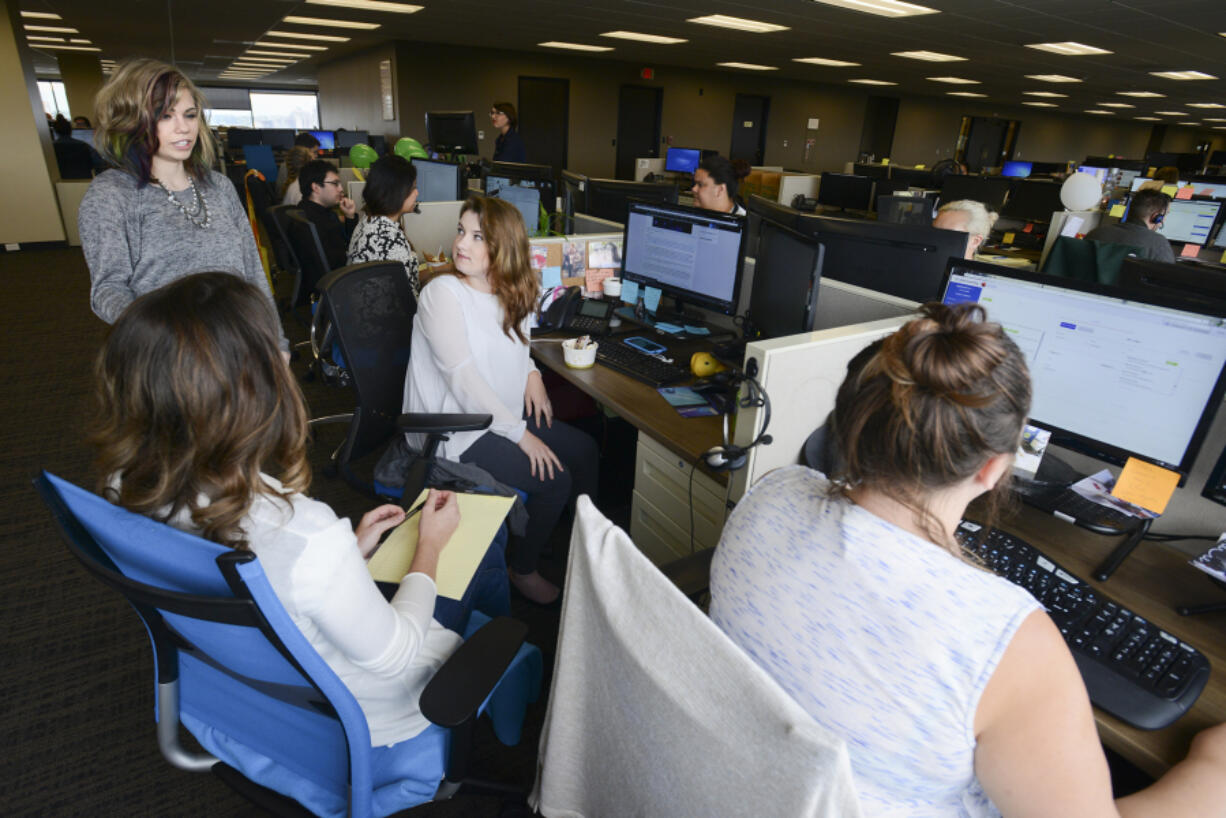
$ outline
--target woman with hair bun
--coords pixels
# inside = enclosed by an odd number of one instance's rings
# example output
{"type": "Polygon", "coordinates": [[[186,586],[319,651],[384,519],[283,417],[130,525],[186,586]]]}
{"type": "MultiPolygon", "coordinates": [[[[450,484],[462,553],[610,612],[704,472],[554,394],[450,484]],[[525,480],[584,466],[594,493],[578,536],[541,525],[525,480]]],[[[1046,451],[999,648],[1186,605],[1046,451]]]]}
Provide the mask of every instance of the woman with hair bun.
{"type": "Polygon", "coordinates": [[[953,534],[971,500],[988,493],[994,504],[1001,496],[1031,401],[1030,377],[1021,351],[978,305],[926,305],[910,323],[853,358],[826,429],[838,452],[829,476],[800,466],[777,469],[754,485],[737,504],[725,527],[711,567],[711,618],[823,726],[845,740],[865,816],[1185,816],[1217,814],[1226,798],[1226,733],[1221,725],[1205,731],[1194,741],[1189,756],[1154,786],[1113,803],[1110,777],[1084,684],[1060,632],[1029,592],[981,568],[963,554],[953,534]]]}
{"type": "Polygon", "coordinates": [[[711,156],[701,162],[694,174],[694,184],[692,190],[697,207],[737,215],[746,215],[746,210],[737,197],[740,181],[749,175],[750,167],[744,160],[731,161],[721,156],[711,156]]]}

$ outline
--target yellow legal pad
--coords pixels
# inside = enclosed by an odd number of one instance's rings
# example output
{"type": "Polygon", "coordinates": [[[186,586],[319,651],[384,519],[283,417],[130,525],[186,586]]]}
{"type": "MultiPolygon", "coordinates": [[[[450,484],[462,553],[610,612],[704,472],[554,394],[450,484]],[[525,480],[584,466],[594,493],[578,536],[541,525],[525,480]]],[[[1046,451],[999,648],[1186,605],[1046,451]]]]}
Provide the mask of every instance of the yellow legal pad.
{"type": "Polygon", "coordinates": [[[1112,491],[1113,495],[1130,503],[1158,514],[1163,513],[1178,484],[1179,474],[1156,465],[1129,457],[1112,491]]]}
{"type": "MultiPolygon", "coordinates": [[[[456,493],[461,519],[459,526],[440,555],[436,580],[438,594],[451,599],[461,599],[486,551],[514,502],[514,497],[456,493]]],[[[398,583],[408,572],[416,550],[421,516],[419,512],[396,528],[379,547],[366,564],[374,580],[398,583]]],[[[423,491],[409,508],[414,508],[425,500],[427,491],[423,491]]]]}

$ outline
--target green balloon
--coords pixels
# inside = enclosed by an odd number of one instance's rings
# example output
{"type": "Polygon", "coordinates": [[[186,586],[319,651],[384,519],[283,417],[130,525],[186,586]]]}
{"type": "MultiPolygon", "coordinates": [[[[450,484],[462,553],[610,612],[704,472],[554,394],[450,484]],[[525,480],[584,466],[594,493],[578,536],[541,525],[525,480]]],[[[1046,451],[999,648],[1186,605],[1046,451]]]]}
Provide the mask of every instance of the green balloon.
{"type": "Polygon", "coordinates": [[[407,159],[411,159],[413,150],[421,150],[421,145],[417,140],[407,137],[402,137],[394,144],[393,151],[395,154],[407,159]]]}
{"type": "Polygon", "coordinates": [[[378,153],[370,145],[363,143],[352,146],[349,153],[349,157],[354,167],[361,169],[368,169],[372,163],[378,159],[378,153]]]}
{"type": "Polygon", "coordinates": [[[428,152],[422,147],[418,146],[410,149],[405,155],[405,157],[411,160],[414,158],[429,158],[428,152]]]}

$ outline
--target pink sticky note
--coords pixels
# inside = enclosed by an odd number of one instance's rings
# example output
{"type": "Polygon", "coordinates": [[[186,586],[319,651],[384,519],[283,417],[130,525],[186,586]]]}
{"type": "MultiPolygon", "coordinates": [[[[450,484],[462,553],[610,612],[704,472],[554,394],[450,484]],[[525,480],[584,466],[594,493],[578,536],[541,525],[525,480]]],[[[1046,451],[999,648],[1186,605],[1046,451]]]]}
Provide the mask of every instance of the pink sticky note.
{"type": "Polygon", "coordinates": [[[1202,246],[1198,244],[1188,243],[1182,248],[1181,257],[1193,258],[1197,258],[1202,246]]]}
{"type": "Polygon", "coordinates": [[[1174,198],[1178,200],[1182,200],[1191,199],[1194,192],[1192,186],[1186,185],[1176,191],[1174,198]]]}

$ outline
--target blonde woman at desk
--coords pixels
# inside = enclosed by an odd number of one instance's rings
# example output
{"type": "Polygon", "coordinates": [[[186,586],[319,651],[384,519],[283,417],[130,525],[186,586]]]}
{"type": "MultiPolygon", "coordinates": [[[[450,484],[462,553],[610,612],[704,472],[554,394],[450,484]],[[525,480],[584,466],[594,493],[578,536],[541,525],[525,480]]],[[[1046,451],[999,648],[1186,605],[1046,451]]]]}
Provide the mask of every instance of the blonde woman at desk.
{"type": "Polygon", "coordinates": [[[692,190],[697,207],[741,216],[746,215],[746,210],[740,203],[737,196],[740,181],[750,173],[748,164],[741,160],[734,162],[720,156],[711,156],[701,162],[694,174],[694,184],[692,190]]]}
{"type": "Polygon", "coordinates": [[[988,236],[997,219],[997,214],[990,212],[982,202],[970,200],[957,200],[940,206],[932,226],[941,229],[964,232],[969,235],[964,257],[972,260],[988,236]]]}
{"type": "Polygon", "coordinates": [[[997,324],[987,323],[981,307],[928,304],[916,320],[858,355],[839,391],[828,429],[839,457],[830,477],[798,465],[765,476],[742,498],[726,524],[711,567],[711,618],[824,726],[845,738],[865,815],[948,816],[1221,816],[1226,799],[1226,728],[1217,726],[1198,735],[1187,758],[1150,788],[1113,803],[1110,777],[1083,681],[1059,631],[1030,593],[968,561],[953,534],[970,501],[983,494],[999,497],[1030,408],[1031,386],[1023,355],[997,324]]]}
{"type": "Polygon", "coordinates": [[[456,433],[441,445],[440,456],[479,466],[499,481],[526,493],[529,519],[524,536],[512,539],[509,564],[512,587],[531,602],[548,606],[558,599],[561,590],[537,571],[541,553],[565,508],[580,492],[595,497],[599,454],[595,441],[582,431],[556,420],[540,374],[530,360],[528,319],[539,295],[540,281],[529,262],[529,247],[523,219],[516,207],[498,198],[472,197],[463,204],[453,249],[454,269],[426,276],[413,326],[412,349],[405,385],[404,412],[482,413],[494,415],[490,431],[456,433]]]}

